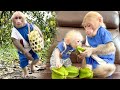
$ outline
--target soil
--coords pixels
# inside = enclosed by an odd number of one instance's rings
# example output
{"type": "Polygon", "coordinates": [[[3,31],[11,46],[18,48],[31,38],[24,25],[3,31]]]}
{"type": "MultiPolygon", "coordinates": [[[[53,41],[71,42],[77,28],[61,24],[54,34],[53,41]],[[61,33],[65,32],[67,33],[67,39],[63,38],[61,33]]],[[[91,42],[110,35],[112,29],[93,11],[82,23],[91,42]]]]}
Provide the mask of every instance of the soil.
{"type": "MultiPolygon", "coordinates": [[[[19,65],[19,63],[18,63],[14,65],[10,65],[4,66],[1,64],[0,65],[0,79],[36,79],[37,77],[33,75],[31,75],[33,74],[29,72],[29,68],[28,69],[28,73],[29,73],[28,76],[30,77],[24,78],[22,76],[22,70],[19,65]]],[[[39,72],[43,69],[45,69],[45,65],[36,65],[35,68],[35,73],[41,73],[39,72]]],[[[28,67],[30,66],[26,66],[28,67]]]]}

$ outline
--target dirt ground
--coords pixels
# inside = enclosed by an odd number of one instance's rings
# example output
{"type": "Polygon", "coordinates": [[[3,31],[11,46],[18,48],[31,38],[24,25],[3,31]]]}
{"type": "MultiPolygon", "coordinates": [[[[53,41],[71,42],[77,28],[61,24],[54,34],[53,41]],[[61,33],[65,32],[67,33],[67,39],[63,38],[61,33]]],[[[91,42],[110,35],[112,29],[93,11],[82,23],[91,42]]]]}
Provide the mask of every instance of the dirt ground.
{"type": "MultiPolygon", "coordinates": [[[[19,65],[19,63],[15,64],[17,65],[13,65],[3,66],[4,65],[0,64],[0,79],[36,79],[37,78],[34,74],[29,72],[29,68],[28,67],[30,66],[27,66],[28,70],[28,76],[30,77],[26,78],[23,78],[22,75],[22,70],[19,65]]],[[[35,68],[35,72],[33,73],[39,73],[43,70],[45,69],[45,65],[36,65],[35,68]]]]}

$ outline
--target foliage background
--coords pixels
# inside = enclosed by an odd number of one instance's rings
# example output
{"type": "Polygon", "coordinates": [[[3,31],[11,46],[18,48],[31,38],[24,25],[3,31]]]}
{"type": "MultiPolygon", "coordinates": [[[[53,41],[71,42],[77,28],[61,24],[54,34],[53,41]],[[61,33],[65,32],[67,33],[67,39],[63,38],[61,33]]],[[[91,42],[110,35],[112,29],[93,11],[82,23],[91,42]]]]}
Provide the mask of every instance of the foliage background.
{"type": "MultiPolygon", "coordinates": [[[[24,13],[28,16],[27,21],[28,19],[28,22],[36,24],[41,30],[44,36],[45,45],[44,49],[40,52],[38,54],[41,58],[42,61],[46,63],[47,59],[48,59],[47,56],[49,52],[48,51],[48,50],[54,39],[56,31],[57,31],[56,26],[56,17],[55,17],[56,15],[54,11],[21,11],[24,13]]],[[[18,61],[18,57],[16,48],[13,45],[11,39],[11,30],[13,26],[12,27],[11,17],[14,11],[0,11],[0,64],[4,65],[8,65],[12,64],[17,61],[18,61]]]]}

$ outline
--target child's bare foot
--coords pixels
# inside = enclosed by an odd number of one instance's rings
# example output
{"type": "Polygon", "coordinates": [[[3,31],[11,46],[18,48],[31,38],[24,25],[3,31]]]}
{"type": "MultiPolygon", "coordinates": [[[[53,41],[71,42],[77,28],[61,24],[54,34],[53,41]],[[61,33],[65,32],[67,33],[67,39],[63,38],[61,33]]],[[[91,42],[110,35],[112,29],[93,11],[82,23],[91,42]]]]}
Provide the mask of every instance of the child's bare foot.
{"type": "Polygon", "coordinates": [[[42,65],[43,64],[42,61],[39,61],[35,64],[38,65],[42,65]]]}
{"type": "Polygon", "coordinates": [[[22,76],[24,79],[28,78],[28,75],[24,75],[22,76]]]}
{"type": "Polygon", "coordinates": [[[34,65],[30,65],[29,70],[29,74],[35,73],[34,72],[34,65]]]}
{"type": "Polygon", "coordinates": [[[25,78],[28,76],[27,67],[23,67],[25,68],[21,68],[23,69],[23,73],[22,77],[25,78]]]}
{"type": "Polygon", "coordinates": [[[34,73],[34,70],[30,70],[29,73],[30,74],[34,73]]]}

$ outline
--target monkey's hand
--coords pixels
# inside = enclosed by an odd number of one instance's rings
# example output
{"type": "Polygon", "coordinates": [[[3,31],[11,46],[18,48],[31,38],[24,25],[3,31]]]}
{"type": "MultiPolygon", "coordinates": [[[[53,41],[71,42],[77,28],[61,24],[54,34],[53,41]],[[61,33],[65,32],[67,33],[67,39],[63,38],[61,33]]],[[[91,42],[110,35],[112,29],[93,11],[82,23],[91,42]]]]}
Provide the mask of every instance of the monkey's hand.
{"type": "Polygon", "coordinates": [[[27,58],[29,60],[34,60],[34,59],[30,53],[28,52],[24,52],[24,54],[27,58]]]}
{"type": "Polygon", "coordinates": [[[86,49],[80,46],[77,46],[76,50],[77,56],[80,57],[78,58],[82,60],[86,57],[82,54],[80,54],[86,50],[86,49]]]}
{"type": "Polygon", "coordinates": [[[62,64],[61,64],[59,59],[57,59],[56,62],[56,68],[58,68],[62,67],[62,64]]]}
{"type": "Polygon", "coordinates": [[[86,57],[81,54],[76,55],[78,56],[80,60],[82,60],[86,57]]]}
{"type": "Polygon", "coordinates": [[[56,68],[60,68],[62,65],[60,62],[61,55],[59,49],[58,48],[56,49],[55,50],[54,56],[56,61],[56,66],[55,64],[56,68]]]}
{"type": "Polygon", "coordinates": [[[94,50],[94,48],[85,48],[87,49],[83,52],[81,52],[81,56],[84,57],[90,57],[92,54],[94,50]]]}

